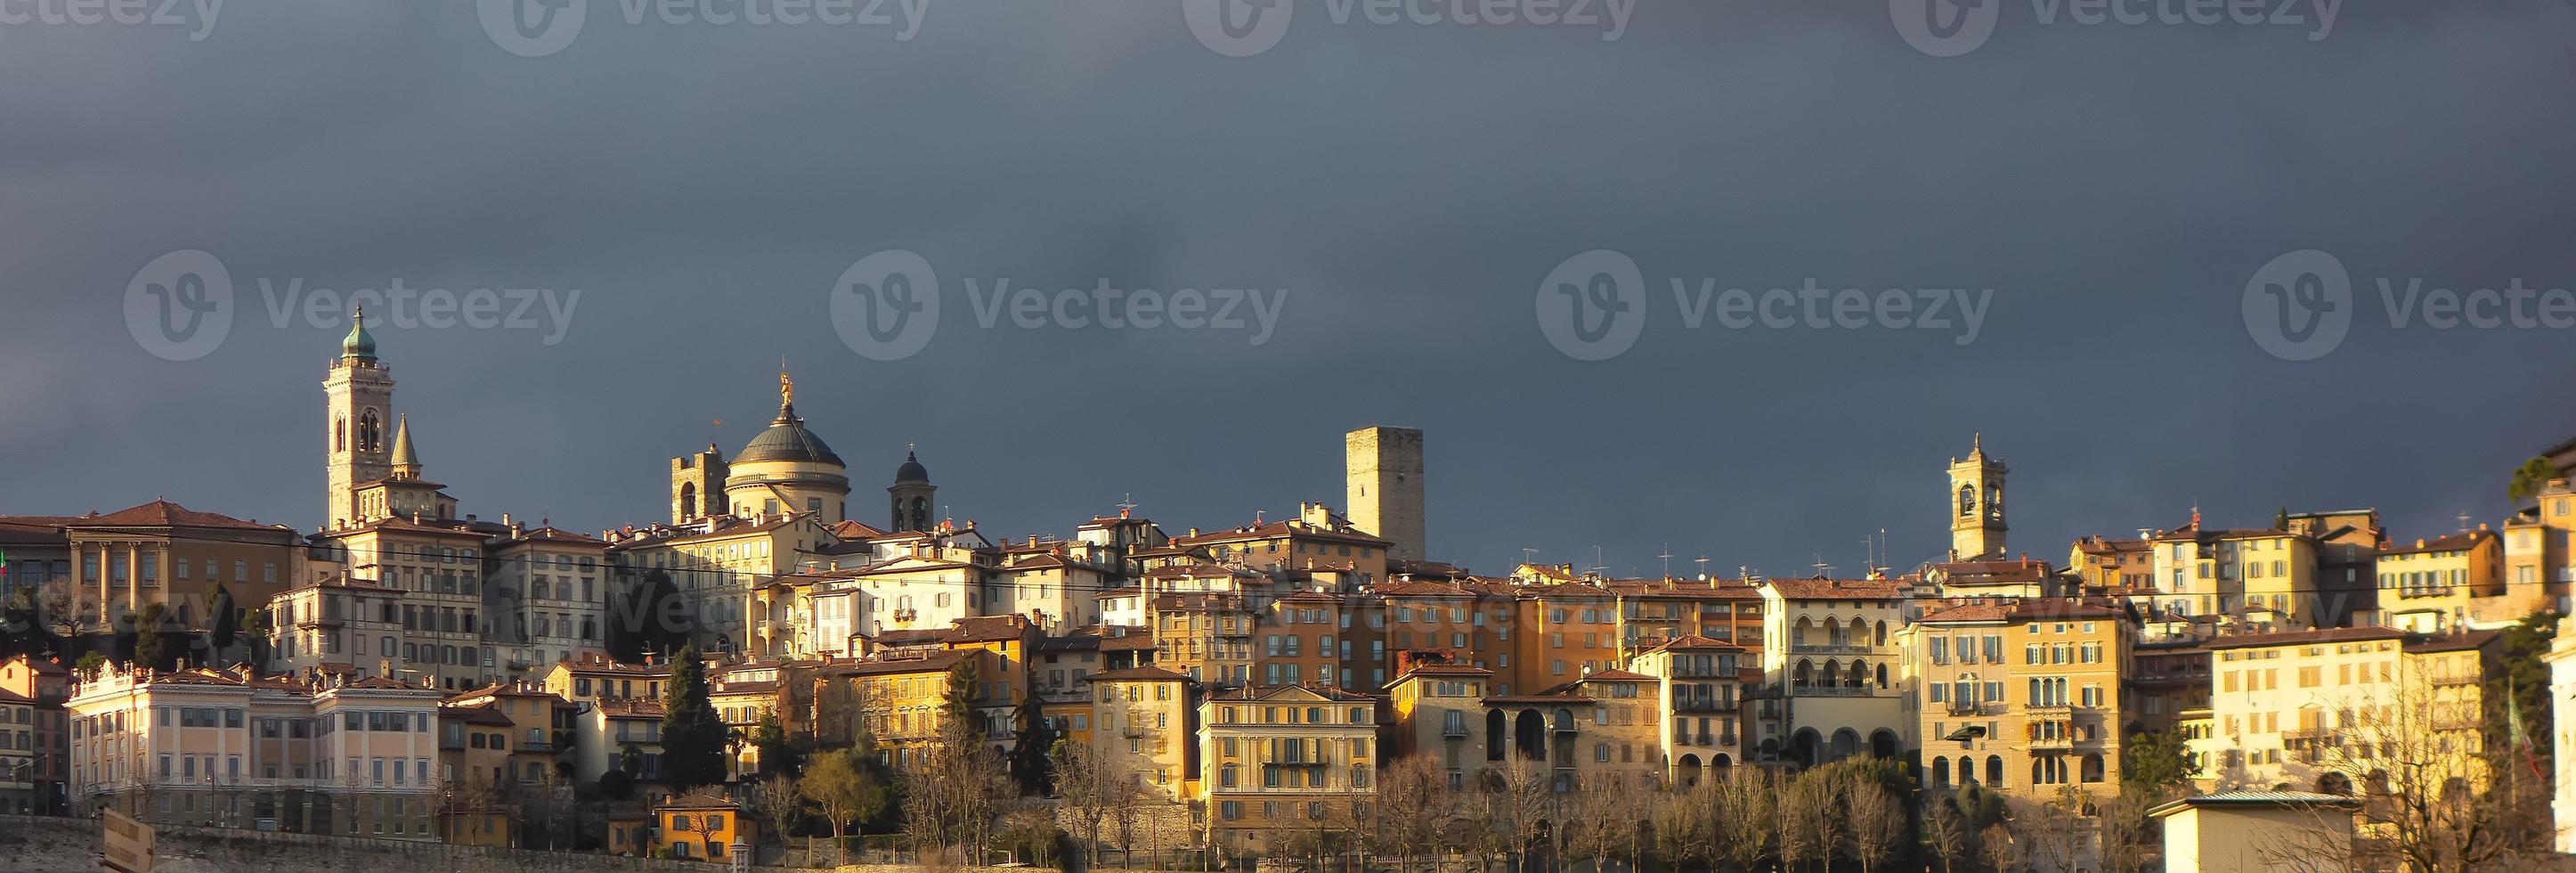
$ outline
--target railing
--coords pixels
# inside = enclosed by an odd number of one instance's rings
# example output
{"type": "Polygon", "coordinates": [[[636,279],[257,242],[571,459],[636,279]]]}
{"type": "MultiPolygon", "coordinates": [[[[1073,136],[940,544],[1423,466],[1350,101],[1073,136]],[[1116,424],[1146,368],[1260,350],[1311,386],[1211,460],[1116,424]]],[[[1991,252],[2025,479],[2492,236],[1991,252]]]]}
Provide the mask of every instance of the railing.
{"type": "Polygon", "coordinates": [[[1875,688],[1866,686],[1858,687],[1836,686],[1792,686],[1792,696],[1809,697],[1865,697],[1874,696],[1875,688]]]}
{"type": "Polygon", "coordinates": [[[1948,715],[2003,715],[2007,706],[1999,701],[1951,701],[1946,704],[1948,715]]]}
{"type": "Polygon", "coordinates": [[[1463,738],[1470,735],[1468,729],[1463,725],[1445,725],[1443,729],[1443,736],[1446,738],[1463,738]]]}
{"type": "Polygon", "coordinates": [[[1713,698],[1707,699],[1694,698],[1676,701],[1673,708],[1677,712],[1706,713],[1732,713],[1740,711],[1740,704],[1734,700],[1713,698]]]}
{"type": "Polygon", "coordinates": [[[1875,647],[1865,644],[1793,644],[1790,648],[1791,653],[1816,654],[1869,654],[1875,652],[1875,647]]]}

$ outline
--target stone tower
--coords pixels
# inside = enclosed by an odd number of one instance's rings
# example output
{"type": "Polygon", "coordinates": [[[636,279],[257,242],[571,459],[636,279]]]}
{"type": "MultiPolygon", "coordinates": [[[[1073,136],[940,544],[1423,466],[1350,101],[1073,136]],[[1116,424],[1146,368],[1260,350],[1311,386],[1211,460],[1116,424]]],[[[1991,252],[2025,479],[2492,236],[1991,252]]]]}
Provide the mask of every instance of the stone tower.
{"type": "Polygon", "coordinates": [[[1390,541],[1389,558],[1423,560],[1426,553],[1423,431],[1411,428],[1371,426],[1346,433],[1346,482],[1349,517],[1354,527],[1390,541]]]}
{"type": "Polygon", "coordinates": [[[1952,519],[1952,538],[1951,561],[1965,561],[2002,558],[2005,554],[2007,526],[2004,505],[2004,485],[2008,467],[1983,452],[1981,434],[1974,438],[1970,455],[1963,459],[1954,458],[1948,469],[1952,519]]]}
{"type": "Polygon", "coordinates": [[[908,451],[906,461],[898,468],[893,485],[888,488],[891,509],[889,533],[928,531],[935,524],[932,516],[936,487],[930,481],[925,467],[919,463],[915,452],[908,451]]]}
{"type": "Polygon", "coordinates": [[[389,432],[393,417],[392,398],[395,382],[375,355],[375,342],[364,326],[362,310],[353,313],[353,325],[343,343],[341,356],[332,361],[325,379],[327,464],[326,528],[356,521],[355,492],[358,486],[390,477],[392,470],[392,445],[389,432]]]}
{"type": "Polygon", "coordinates": [[[673,459],[671,463],[672,524],[685,524],[705,516],[723,513],[729,508],[724,484],[728,474],[728,463],[716,445],[710,444],[706,450],[673,459]]]}

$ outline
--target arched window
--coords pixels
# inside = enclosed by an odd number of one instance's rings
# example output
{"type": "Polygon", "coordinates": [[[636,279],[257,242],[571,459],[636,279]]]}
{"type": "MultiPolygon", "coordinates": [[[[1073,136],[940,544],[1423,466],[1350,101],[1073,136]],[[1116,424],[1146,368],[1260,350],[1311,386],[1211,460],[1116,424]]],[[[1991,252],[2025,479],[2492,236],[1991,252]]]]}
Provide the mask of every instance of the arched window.
{"type": "Polygon", "coordinates": [[[1855,659],[1851,664],[1846,677],[1845,686],[1851,688],[1861,688],[1869,681],[1869,672],[1864,662],[1855,659]]]}
{"type": "Polygon", "coordinates": [[[1976,499],[1976,488],[1972,485],[1961,485],[1959,492],[1959,499],[1958,514],[1963,517],[1974,515],[1976,499]]]}
{"type": "Polygon", "coordinates": [[[695,484],[691,482],[682,484],[680,499],[680,515],[683,520],[694,518],[698,515],[697,508],[697,493],[695,484]]]}
{"type": "Polygon", "coordinates": [[[381,442],[381,422],[375,409],[369,408],[361,411],[358,427],[357,440],[358,451],[373,452],[378,450],[381,442]]]}
{"type": "Polygon", "coordinates": [[[1793,684],[1797,687],[1806,687],[1810,685],[1811,662],[1805,659],[1801,659],[1793,670],[1793,684]]]}
{"type": "Polygon", "coordinates": [[[343,452],[347,450],[348,420],[344,417],[336,420],[334,425],[333,448],[335,452],[343,452]]]}
{"type": "Polygon", "coordinates": [[[1950,767],[1949,760],[1944,757],[1936,757],[1933,761],[1930,782],[1937,787],[1948,787],[1950,783],[1950,767]]]}
{"type": "Polygon", "coordinates": [[[1876,667],[1875,682],[1877,688],[1883,690],[1889,688],[1889,680],[1887,666],[1882,663],[1876,667]]]}
{"type": "Polygon", "coordinates": [[[1832,687],[1838,685],[1839,669],[1837,664],[1829,660],[1823,665],[1820,683],[1822,687],[1832,687]]]}
{"type": "Polygon", "coordinates": [[[1987,511],[1990,516],[2000,517],[2003,510],[2002,486],[1998,483],[1989,485],[1987,496],[1987,511]]]}
{"type": "Polygon", "coordinates": [[[1974,784],[1976,771],[1973,759],[1963,755],[1958,760],[1958,779],[1962,785],[1974,784]]]}
{"type": "Polygon", "coordinates": [[[1883,620],[1876,622],[1873,638],[1873,645],[1884,647],[1887,643],[1887,623],[1883,620]]]}
{"type": "Polygon", "coordinates": [[[2003,758],[1998,755],[1989,755],[1986,762],[1987,782],[1991,787],[2001,787],[2005,785],[2003,758]]]}

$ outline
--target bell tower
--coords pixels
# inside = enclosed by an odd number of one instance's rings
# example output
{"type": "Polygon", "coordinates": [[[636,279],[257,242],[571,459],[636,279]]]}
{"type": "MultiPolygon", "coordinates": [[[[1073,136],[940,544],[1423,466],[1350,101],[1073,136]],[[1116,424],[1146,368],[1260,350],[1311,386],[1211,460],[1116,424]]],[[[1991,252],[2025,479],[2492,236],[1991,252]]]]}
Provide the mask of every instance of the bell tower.
{"type": "Polygon", "coordinates": [[[1955,562],[2001,558],[2006,552],[2006,519],[2004,505],[2004,484],[2008,469],[2003,463],[1984,453],[1980,434],[1973,438],[1972,451],[1965,459],[1954,458],[1948,468],[1952,518],[1952,545],[1950,559],[1955,562]]]}
{"type": "Polygon", "coordinates": [[[889,532],[915,532],[931,530],[933,523],[933,501],[937,487],[930,482],[926,468],[918,461],[916,452],[908,449],[906,461],[898,468],[894,484],[888,488],[891,509],[889,532]]]}
{"type": "Polygon", "coordinates": [[[377,358],[375,342],[364,326],[362,309],[352,313],[352,329],[344,339],[341,355],[331,362],[324,384],[326,395],[326,529],[358,521],[355,492],[358,486],[391,476],[393,460],[389,429],[393,421],[392,397],[395,381],[377,358]]]}
{"type": "Polygon", "coordinates": [[[728,463],[716,445],[710,444],[704,451],[673,459],[671,465],[672,525],[686,524],[707,516],[723,514],[730,510],[724,482],[729,475],[728,463]]]}

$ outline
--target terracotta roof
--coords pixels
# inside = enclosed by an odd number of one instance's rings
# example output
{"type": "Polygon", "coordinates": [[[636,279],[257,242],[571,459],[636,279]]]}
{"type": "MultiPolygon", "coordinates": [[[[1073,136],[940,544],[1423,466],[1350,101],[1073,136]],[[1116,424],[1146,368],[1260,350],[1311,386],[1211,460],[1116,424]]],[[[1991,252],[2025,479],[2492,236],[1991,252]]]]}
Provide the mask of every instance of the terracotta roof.
{"type": "Polygon", "coordinates": [[[1762,583],[1779,592],[1783,598],[1793,600],[1893,600],[1902,598],[1901,586],[1895,581],[1809,578],[1805,579],[1773,579],[1762,583]]]}
{"type": "Polygon", "coordinates": [[[489,703],[472,706],[441,706],[439,714],[440,720],[455,720],[470,724],[488,726],[511,727],[516,725],[512,719],[489,703]]]}
{"type": "Polygon", "coordinates": [[[1371,696],[1331,687],[1302,685],[1278,685],[1248,686],[1228,690],[1214,695],[1212,699],[1238,701],[1256,701],[1272,699],[1296,690],[1320,696],[1330,701],[1345,702],[1375,701],[1371,696]]]}
{"type": "Polygon", "coordinates": [[[738,804],[727,798],[709,791],[696,791],[683,796],[673,798],[656,805],[656,810],[721,810],[736,811],[740,809],[738,804]]]}
{"type": "Polygon", "coordinates": [[[728,681],[717,683],[710,689],[710,696],[745,695],[772,695],[782,686],[780,682],[772,680],[755,680],[753,681],[728,681]]]}
{"type": "Polygon", "coordinates": [[[2486,542],[2494,540],[2498,534],[2488,529],[2462,532],[2425,539],[2419,539],[2410,545],[2393,545],[2380,551],[2383,556],[2392,555],[2433,553],[2455,551],[2464,551],[2480,547],[2486,542]]]}
{"type": "Polygon", "coordinates": [[[64,526],[70,528],[105,527],[179,527],[224,528],[255,530],[275,530],[288,529],[278,525],[263,525],[215,513],[195,511],[165,500],[157,500],[105,515],[92,514],[67,521],[64,526]]]}
{"type": "Polygon", "coordinates": [[[2501,636],[2501,630],[2489,630],[2434,635],[2407,641],[2402,648],[2411,653],[2430,653],[2464,651],[2483,647],[2501,636]]]}
{"type": "Polygon", "coordinates": [[[1474,593],[1450,584],[1425,581],[1413,581],[1377,586],[1376,593],[1384,597],[1425,598],[1474,598],[1474,593]]]}
{"type": "Polygon", "coordinates": [[[1452,676],[1488,677],[1495,675],[1494,670],[1466,665],[1446,664],[1423,664],[1412,668],[1396,678],[1397,683],[1413,677],[1452,676]]]}
{"type": "Polygon", "coordinates": [[[2357,627],[2320,629],[2225,636],[2207,640],[2202,645],[2212,650],[2258,647],[2270,647],[2359,641],[2402,640],[2414,636],[2407,631],[2385,627],[2357,627]]]}
{"type": "Polygon", "coordinates": [[[862,540],[873,539],[885,536],[886,532],[854,520],[844,520],[831,526],[830,531],[835,537],[845,540],[862,540]]]}
{"type": "Polygon", "coordinates": [[[1095,633],[1078,633],[1064,636],[1041,638],[1037,646],[1037,651],[1041,653],[1060,653],[1087,650],[1099,650],[1103,638],[1095,633]]]}
{"type": "Polygon", "coordinates": [[[1000,615],[956,619],[945,637],[946,641],[962,643],[1011,641],[1022,639],[1033,627],[1024,617],[1016,615],[1000,615]]]}
{"type": "Polygon", "coordinates": [[[604,546],[608,545],[607,541],[593,537],[548,526],[528,530],[514,539],[521,542],[534,541],[545,541],[604,546]]]}
{"type": "Polygon", "coordinates": [[[969,656],[969,652],[953,651],[939,651],[916,658],[886,659],[835,663],[821,669],[824,674],[834,676],[862,676],[925,672],[945,672],[969,656]]]}
{"type": "Polygon", "coordinates": [[[1577,682],[1608,681],[1620,681],[1624,682],[1639,681],[1661,681],[1656,677],[1620,669],[1603,669],[1585,675],[1577,682]]]}
{"type": "Polygon", "coordinates": [[[1141,666],[1104,671],[1092,674],[1087,678],[1091,681],[1192,681],[1186,675],[1152,666],[1141,666]]]}
{"type": "Polygon", "coordinates": [[[1205,543],[1224,542],[1243,539],[1265,539],[1286,536],[1336,540],[1382,547],[1391,542],[1356,530],[1333,530],[1307,524],[1300,520],[1284,520],[1221,530],[1203,532],[1195,536],[1186,535],[1172,539],[1174,546],[1192,546],[1205,543]]]}
{"type": "Polygon", "coordinates": [[[1103,636],[1098,646],[1101,651],[1149,651],[1157,648],[1152,636],[1140,628],[1126,634],[1103,636]]]}
{"type": "Polygon", "coordinates": [[[1919,619],[1918,623],[2017,622],[2083,620],[2114,620],[2126,618],[2126,613],[2116,608],[2098,603],[2049,598],[2015,598],[1998,602],[1974,602],[1935,608],[1919,619]]]}
{"type": "Polygon", "coordinates": [[[1692,634],[1677,637],[1648,651],[1680,650],[1699,651],[1749,651],[1742,646],[1714,639],[1703,635],[1692,634]]]}

